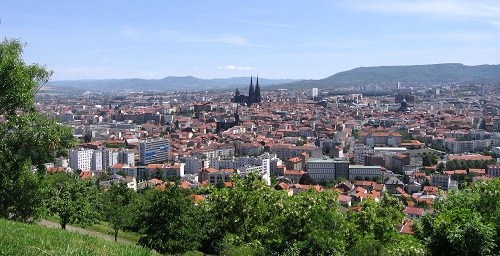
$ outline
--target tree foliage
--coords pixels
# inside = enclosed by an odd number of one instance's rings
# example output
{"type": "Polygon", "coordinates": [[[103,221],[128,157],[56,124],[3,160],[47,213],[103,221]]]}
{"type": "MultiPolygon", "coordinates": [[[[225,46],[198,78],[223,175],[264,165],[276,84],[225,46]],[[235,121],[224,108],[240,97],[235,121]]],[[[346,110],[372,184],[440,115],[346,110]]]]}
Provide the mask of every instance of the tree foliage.
{"type": "Polygon", "coordinates": [[[196,250],[200,247],[203,234],[203,230],[196,218],[200,217],[199,208],[195,206],[193,201],[185,196],[177,185],[167,185],[165,191],[157,190],[147,190],[140,204],[141,213],[137,217],[137,221],[140,226],[143,236],[139,239],[139,244],[156,250],[161,253],[177,254],[181,254],[189,251],[196,250]]]}
{"type": "Polygon", "coordinates": [[[430,153],[424,153],[422,156],[423,167],[424,166],[434,166],[438,164],[438,160],[437,156],[433,153],[429,152],[430,153]]]}
{"type": "Polygon", "coordinates": [[[31,166],[37,166],[40,174],[44,172],[43,163],[50,162],[63,150],[73,144],[70,128],[59,125],[43,116],[36,111],[34,104],[34,96],[38,90],[49,78],[52,72],[37,64],[28,65],[23,62],[22,55],[24,45],[17,40],[5,40],[0,43],[0,190],[0,213],[1,217],[25,221],[37,220],[43,213],[46,190],[43,182],[39,176],[34,176],[30,171],[31,166]]]}
{"type": "Polygon", "coordinates": [[[134,204],[138,202],[136,199],[138,195],[131,189],[127,188],[126,184],[120,184],[118,185],[112,184],[110,188],[102,194],[102,213],[101,215],[104,221],[107,221],[114,230],[114,238],[116,242],[119,230],[132,225],[133,217],[133,213],[132,209],[134,204]]]}
{"type": "Polygon", "coordinates": [[[279,207],[280,195],[276,193],[262,181],[256,173],[251,173],[245,178],[232,177],[233,185],[232,189],[225,188],[213,191],[205,207],[208,214],[215,222],[210,226],[211,228],[207,233],[207,237],[212,240],[206,246],[207,251],[226,250],[231,250],[237,247],[251,244],[261,250],[260,242],[271,236],[276,230],[271,230],[268,224],[270,220],[269,216],[274,212],[275,207],[279,207]]]}
{"type": "Polygon", "coordinates": [[[486,169],[487,165],[496,164],[496,160],[495,159],[487,160],[462,160],[454,159],[452,160],[447,162],[446,165],[446,169],[449,170],[465,170],[469,168],[486,169]]]}
{"type": "Polygon", "coordinates": [[[67,224],[76,224],[84,227],[90,225],[95,224],[99,219],[99,191],[92,179],[88,179],[82,180],[78,177],[70,177],[70,178],[52,182],[52,191],[49,203],[49,208],[52,214],[56,214],[59,216],[61,228],[65,229],[67,224]]]}
{"type": "Polygon", "coordinates": [[[499,232],[500,222],[500,200],[498,200],[500,188],[500,180],[496,179],[491,181],[485,182],[481,181],[472,183],[471,187],[458,192],[451,193],[444,199],[435,204],[435,214],[429,215],[424,215],[420,222],[415,223],[414,228],[416,237],[425,242],[430,251],[434,255],[498,255],[500,252],[499,244],[500,244],[499,232]]]}

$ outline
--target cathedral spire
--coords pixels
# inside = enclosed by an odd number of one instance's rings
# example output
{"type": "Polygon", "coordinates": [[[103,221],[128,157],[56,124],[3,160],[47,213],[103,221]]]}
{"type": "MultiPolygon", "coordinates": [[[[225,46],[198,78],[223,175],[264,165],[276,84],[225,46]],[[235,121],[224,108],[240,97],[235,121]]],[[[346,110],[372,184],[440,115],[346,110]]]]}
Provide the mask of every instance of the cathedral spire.
{"type": "Polygon", "coordinates": [[[259,83],[258,78],[258,74],[256,80],[255,94],[255,98],[254,102],[257,103],[261,103],[261,95],[259,83]]]}
{"type": "Polygon", "coordinates": [[[255,92],[253,84],[253,78],[251,75],[251,81],[249,89],[249,92],[248,105],[250,105],[255,102],[255,92]]]}

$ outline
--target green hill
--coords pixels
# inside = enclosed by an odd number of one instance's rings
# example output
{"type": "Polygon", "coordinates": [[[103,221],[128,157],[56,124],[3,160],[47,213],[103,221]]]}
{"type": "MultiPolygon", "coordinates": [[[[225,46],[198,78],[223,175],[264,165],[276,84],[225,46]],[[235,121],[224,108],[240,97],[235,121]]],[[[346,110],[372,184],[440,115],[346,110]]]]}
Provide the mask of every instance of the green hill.
{"type": "Polygon", "coordinates": [[[447,64],[418,65],[406,66],[392,66],[362,67],[356,68],[348,71],[340,72],[326,78],[318,80],[307,80],[267,87],[265,89],[271,89],[284,88],[288,89],[297,88],[333,88],[355,86],[361,86],[373,84],[384,85],[394,85],[398,82],[417,84],[443,84],[456,83],[460,84],[465,83],[491,83],[495,84],[500,83],[500,65],[490,65],[468,66],[456,63],[451,63],[447,64]]]}
{"type": "Polygon", "coordinates": [[[0,237],[0,255],[21,255],[25,256],[32,255],[124,255],[159,255],[146,248],[108,241],[103,239],[65,230],[49,228],[38,225],[21,223],[0,219],[0,229],[3,233],[0,237]]]}

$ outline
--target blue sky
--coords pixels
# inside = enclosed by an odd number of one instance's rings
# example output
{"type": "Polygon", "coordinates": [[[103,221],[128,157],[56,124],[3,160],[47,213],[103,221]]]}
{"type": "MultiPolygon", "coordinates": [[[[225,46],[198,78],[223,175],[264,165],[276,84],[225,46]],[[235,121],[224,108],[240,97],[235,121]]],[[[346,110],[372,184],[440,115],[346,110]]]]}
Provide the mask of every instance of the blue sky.
{"type": "Polygon", "coordinates": [[[26,43],[24,58],[29,63],[39,63],[54,71],[53,80],[126,78],[159,79],[168,76],[194,76],[200,78],[223,78],[256,75],[267,78],[321,79],[342,71],[363,66],[407,65],[445,63],[463,63],[467,65],[500,64],[500,1],[398,0],[298,1],[294,0],[244,1],[231,0],[197,1],[149,0],[139,1],[113,0],[67,1],[3,0],[0,4],[0,37],[5,38],[17,38],[26,43]]]}

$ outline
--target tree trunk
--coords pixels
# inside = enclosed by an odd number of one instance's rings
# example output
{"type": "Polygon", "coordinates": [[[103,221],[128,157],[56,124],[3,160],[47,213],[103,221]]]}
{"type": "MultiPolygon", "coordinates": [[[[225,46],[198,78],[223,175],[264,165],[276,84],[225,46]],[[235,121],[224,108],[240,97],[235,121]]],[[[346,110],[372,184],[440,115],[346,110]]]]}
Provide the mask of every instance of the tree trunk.
{"type": "Polygon", "coordinates": [[[120,230],[116,229],[114,231],[114,241],[117,242],[117,236],[119,231],[120,230]]]}

